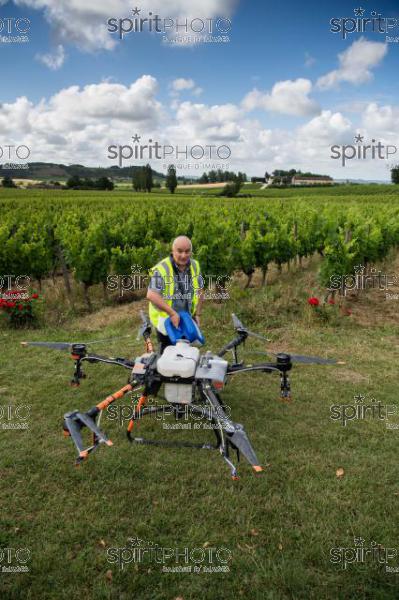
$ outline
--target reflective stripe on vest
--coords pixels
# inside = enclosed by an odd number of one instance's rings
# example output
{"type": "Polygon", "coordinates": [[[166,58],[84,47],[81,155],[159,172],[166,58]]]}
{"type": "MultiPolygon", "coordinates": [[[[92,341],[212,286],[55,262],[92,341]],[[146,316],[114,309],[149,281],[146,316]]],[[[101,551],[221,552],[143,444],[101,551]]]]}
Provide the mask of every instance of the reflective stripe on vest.
{"type": "MultiPolygon", "coordinates": [[[[164,282],[164,288],[162,291],[162,296],[165,302],[171,307],[173,302],[174,291],[175,287],[174,282],[174,272],[172,263],[170,257],[167,257],[149,271],[151,278],[156,270],[159,272],[164,282]]],[[[200,271],[198,260],[190,259],[190,268],[193,292],[190,313],[194,315],[199,299],[198,292],[200,288],[198,279],[200,271]]],[[[166,312],[159,309],[151,302],[149,302],[149,315],[151,323],[157,328],[159,319],[160,317],[165,318],[169,316],[166,312]]]]}

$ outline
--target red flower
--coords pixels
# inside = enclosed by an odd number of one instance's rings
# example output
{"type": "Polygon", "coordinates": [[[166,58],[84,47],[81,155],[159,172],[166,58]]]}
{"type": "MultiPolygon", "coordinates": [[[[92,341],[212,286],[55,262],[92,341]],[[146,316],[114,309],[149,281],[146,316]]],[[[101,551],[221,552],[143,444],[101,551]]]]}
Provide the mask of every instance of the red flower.
{"type": "Polygon", "coordinates": [[[23,305],[22,304],[18,304],[18,307],[17,307],[19,311],[23,310],[23,305]]]}
{"type": "Polygon", "coordinates": [[[40,297],[39,296],[37,293],[33,293],[35,294],[32,294],[32,299],[36,299],[40,297]]]}
{"type": "Polygon", "coordinates": [[[317,297],[311,297],[307,299],[309,300],[308,301],[309,305],[314,306],[319,306],[319,301],[317,297]]]}
{"type": "Polygon", "coordinates": [[[335,305],[335,300],[332,298],[328,300],[328,304],[333,305],[335,305]]]}
{"type": "Polygon", "coordinates": [[[10,308],[14,308],[16,304],[15,302],[7,302],[7,306],[10,308]]]}

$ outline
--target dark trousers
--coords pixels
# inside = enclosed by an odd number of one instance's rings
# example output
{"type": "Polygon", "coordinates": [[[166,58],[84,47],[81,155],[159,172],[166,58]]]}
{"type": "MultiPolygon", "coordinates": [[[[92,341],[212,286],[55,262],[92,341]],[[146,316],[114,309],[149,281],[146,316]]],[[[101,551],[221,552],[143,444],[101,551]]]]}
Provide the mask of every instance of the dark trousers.
{"type": "Polygon", "coordinates": [[[159,344],[159,354],[163,354],[164,351],[166,347],[172,345],[170,338],[166,335],[156,330],[158,340],[159,344]]]}

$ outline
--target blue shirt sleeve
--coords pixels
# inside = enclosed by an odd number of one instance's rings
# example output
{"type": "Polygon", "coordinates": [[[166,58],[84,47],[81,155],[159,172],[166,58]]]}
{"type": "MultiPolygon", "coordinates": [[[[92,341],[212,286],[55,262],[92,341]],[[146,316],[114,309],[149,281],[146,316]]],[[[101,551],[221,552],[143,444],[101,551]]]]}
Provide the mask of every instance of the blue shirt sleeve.
{"type": "Polygon", "coordinates": [[[161,294],[165,286],[165,284],[161,275],[159,271],[157,269],[153,274],[150,280],[149,284],[148,289],[155,291],[161,294]]]}

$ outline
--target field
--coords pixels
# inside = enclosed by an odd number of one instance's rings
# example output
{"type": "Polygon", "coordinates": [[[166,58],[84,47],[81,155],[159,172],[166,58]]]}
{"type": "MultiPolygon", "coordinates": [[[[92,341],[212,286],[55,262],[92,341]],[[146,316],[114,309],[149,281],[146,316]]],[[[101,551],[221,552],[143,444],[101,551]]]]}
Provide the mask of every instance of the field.
{"type": "MultiPolygon", "coordinates": [[[[0,190],[0,273],[30,274],[33,289],[39,291],[37,328],[11,328],[1,320],[0,406],[29,405],[28,430],[2,429],[0,437],[0,496],[1,514],[0,548],[29,548],[28,573],[0,573],[0,597],[9,600],[41,600],[77,598],[84,600],[223,600],[229,598],[282,600],[389,599],[397,596],[398,556],[384,563],[385,550],[398,551],[399,528],[396,516],[399,493],[396,463],[397,431],[373,413],[344,424],[332,418],[331,406],[358,406],[354,397],[362,394],[364,405],[399,406],[396,368],[399,355],[397,300],[386,299],[386,291],[377,287],[344,297],[326,292],[331,275],[351,275],[356,265],[393,275],[399,269],[399,192],[397,187],[372,185],[311,189],[260,190],[256,185],[241,190],[252,198],[216,199],[215,190],[152,194],[0,190]],[[88,365],[87,378],[78,389],[68,386],[73,368],[67,353],[20,346],[23,340],[80,341],[120,338],[94,347],[99,354],[135,357],[143,352],[143,340],[136,340],[140,309],[147,309],[144,288],[122,298],[105,287],[109,273],[126,276],[135,264],[144,272],[169,250],[170,241],[180,233],[189,233],[204,273],[231,278],[228,300],[205,302],[202,323],[207,349],[218,350],[234,336],[230,315],[234,311],[251,330],[269,337],[270,343],[249,339],[240,357],[251,363],[267,359],[258,352],[281,350],[338,359],[342,365],[295,365],[291,374],[293,402],[280,401],[278,377],[266,374],[234,376],[223,394],[235,421],[243,424],[266,472],[257,478],[243,459],[240,464],[240,481],[231,481],[227,467],[216,452],[129,445],[123,426],[103,414],[102,426],[114,443],[112,448],[101,447],[83,466],[75,469],[73,444],[62,436],[62,414],[77,408],[86,410],[126,383],[126,373],[107,365],[88,365]],[[181,565],[187,547],[193,572],[162,572],[162,567],[177,565],[170,559],[162,565],[149,557],[125,564],[123,569],[106,559],[109,548],[128,548],[132,537],[180,553],[181,565]],[[194,572],[195,558],[213,547],[229,555],[228,572],[194,572]],[[376,549],[363,562],[353,558],[359,546],[376,549]],[[321,299],[317,310],[306,302],[311,295],[321,299]],[[66,290],[63,263],[71,284],[66,290]],[[345,555],[348,563],[331,559],[345,555]]],[[[140,435],[171,439],[212,441],[209,430],[163,430],[162,423],[152,420],[139,424],[140,435]]],[[[393,295],[399,292],[397,282],[387,290],[393,295]]]]}

